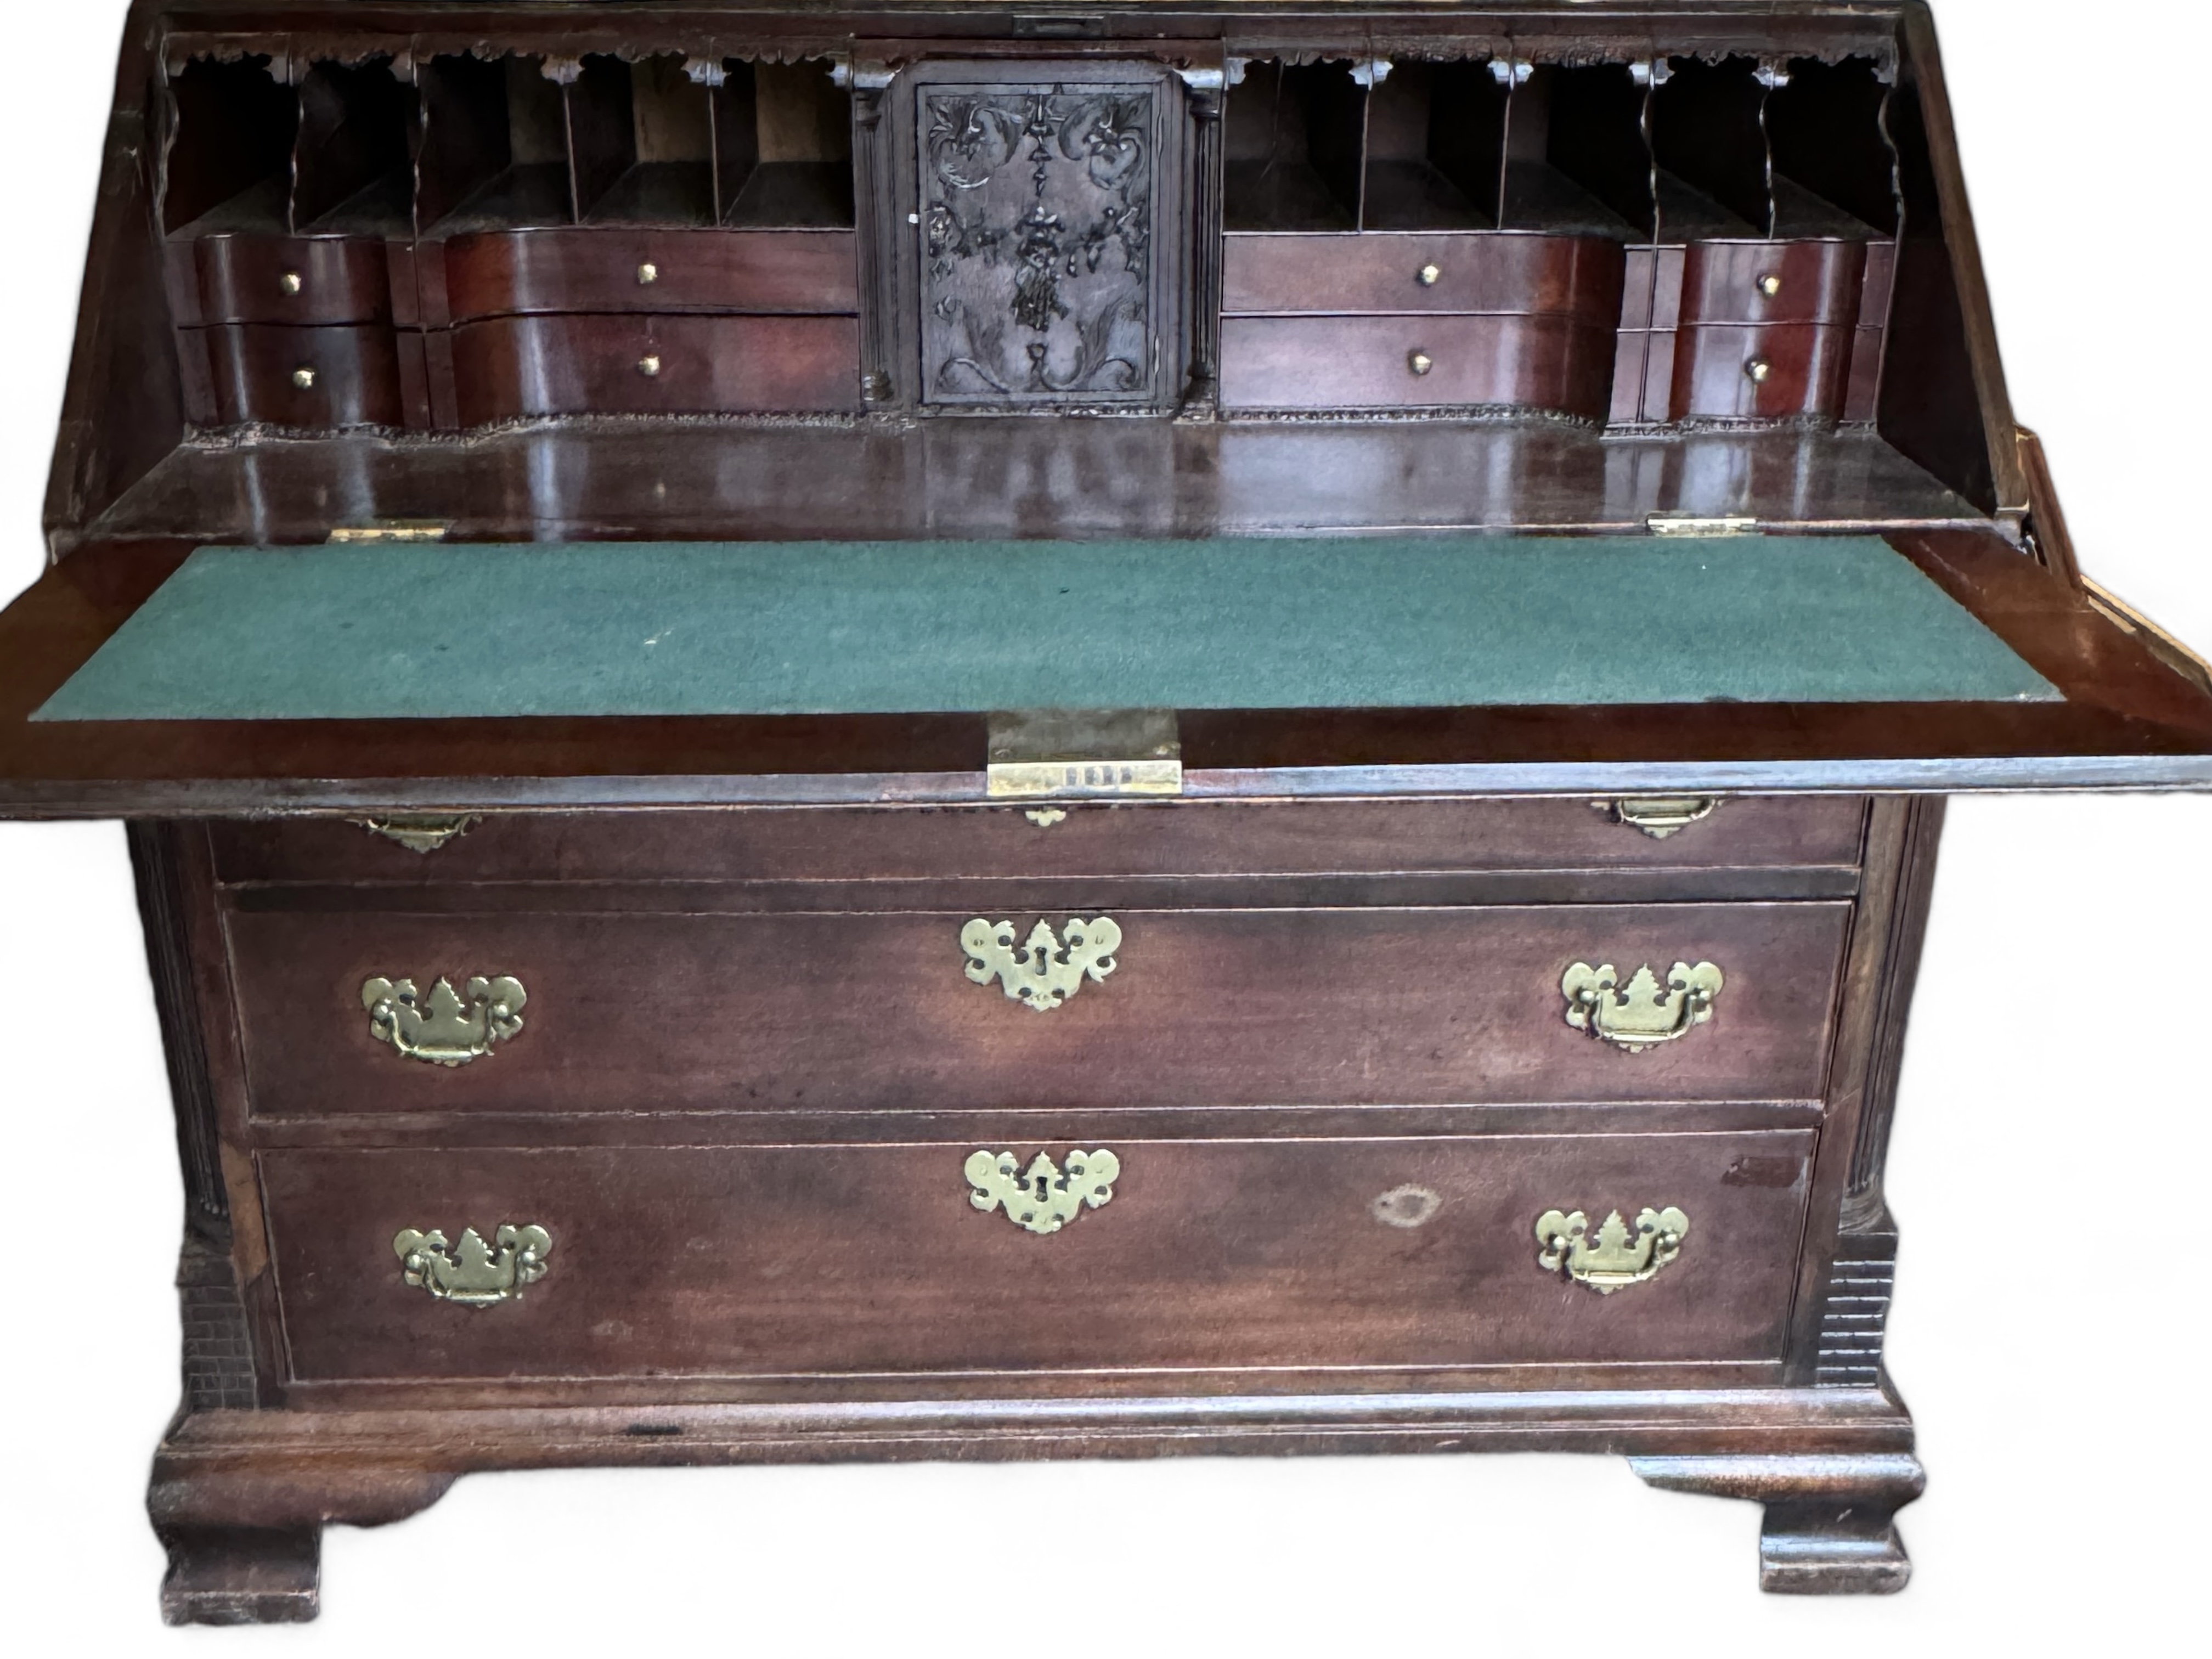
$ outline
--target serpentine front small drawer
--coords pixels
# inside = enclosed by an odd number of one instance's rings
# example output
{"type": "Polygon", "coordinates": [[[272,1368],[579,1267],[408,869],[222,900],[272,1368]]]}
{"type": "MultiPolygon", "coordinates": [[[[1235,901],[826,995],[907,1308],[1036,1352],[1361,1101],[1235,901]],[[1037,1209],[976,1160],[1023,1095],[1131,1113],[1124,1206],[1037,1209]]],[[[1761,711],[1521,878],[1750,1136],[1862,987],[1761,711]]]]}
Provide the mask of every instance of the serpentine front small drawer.
{"type": "Polygon", "coordinates": [[[1221,403],[1231,409],[1466,406],[1537,409],[1600,419],[1606,414],[1616,341],[1613,329],[1565,313],[1512,315],[1224,316],[1221,333],[1221,403]]]}
{"type": "Polygon", "coordinates": [[[394,314],[386,243],[382,238],[216,234],[173,245],[194,263],[202,323],[258,323],[300,325],[389,322],[394,314]]]}
{"type": "Polygon", "coordinates": [[[1783,1356],[1814,1136],[1808,1130],[1650,1135],[1124,1142],[1106,1127],[1078,1146],[1022,1139],[896,1145],[531,1150],[268,1151],[259,1159],[292,1376],[304,1381],[503,1379],[948,1371],[1775,1362],[1783,1356]]]}
{"type": "Polygon", "coordinates": [[[378,325],[299,326],[250,324],[222,325],[198,331],[207,343],[219,418],[226,424],[256,422],[315,429],[365,426],[399,427],[404,420],[398,354],[392,329],[378,325]]]}
{"type": "Polygon", "coordinates": [[[593,226],[475,234],[455,238],[441,246],[447,303],[453,320],[536,313],[856,313],[859,306],[854,232],[839,230],[608,229],[593,226]]]}
{"type": "Polygon", "coordinates": [[[463,1111],[551,1113],[1486,1103],[1815,1100],[1822,1096],[1849,902],[1120,910],[1066,906],[1006,916],[951,909],[714,912],[692,890],[623,912],[465,908],[465,889],[438,913],[362,908],[239,909],[227,921],[252,1109],[264,1118],[463,1111]]]}
{"type": "Polygon", "coordinates": [[[1225,314],[1444,313],[1566,313],[1610,327],[1620,315],[1624,265],[1622,246],[1610,239],[1509,232],[1335,234],[1228,234],[1224,240],[1223,311],[1225,314]]]}
{"type": "Polygon", "coordinates": [[[1747,798],[1510,799],[1485,798],[1249,802],[1194,800],[1141,803],[661,811],[608,815],[531,813],[385,822],[382,834],[337,819],[226,820],[210,826],[219,879],[235,884],[343,882],[408,884],[571,881],[804,882],[963,878],[1253,876],[1556,870],[1588,872],[1856,866],[1867,803],[1862,796],[1799,796],[1747,798]]]}

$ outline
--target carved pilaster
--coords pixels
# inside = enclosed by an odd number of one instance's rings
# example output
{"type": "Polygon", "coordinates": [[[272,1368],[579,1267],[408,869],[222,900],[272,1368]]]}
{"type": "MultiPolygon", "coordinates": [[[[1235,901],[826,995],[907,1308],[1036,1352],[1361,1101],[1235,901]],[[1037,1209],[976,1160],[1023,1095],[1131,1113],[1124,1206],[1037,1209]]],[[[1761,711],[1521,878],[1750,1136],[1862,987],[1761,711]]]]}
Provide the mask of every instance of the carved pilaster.
{"type": "Polygon", "coordinates": [[[1184,398],[1184,412],[1211,412],[1217,401],[1222,290],[1224,159],[1223,118],[1226,88],[1225,73],[1218,69],[1181,70],[1193,124],[1192,283],[1189,375],[1184,398]]]}
{"type": "Polygon", "coordinates": [[[198,1000],[191,980],[178,838],[191,831],[180,823],[132,822],[127,830],[156,1006],[163,1036],[186,1194],[186,1223],[191,1233],[227,1247],[230,1237],[228,1204],[220,1162],[216,1118],[198,1000]]]}
{"type": "Polygon", "coordinates": [[[898,387],[892,368],[896,336],[890,321],[896,302],[890,282],[890,249],[895,230],[887,221],[894,195],[884,175],[887,157],[882,121],[885,97],[896,71],[879,64],[855,64],[850,70],[857,210],[855,220],[856,253],[862,278],[860,295],[861,389],[864,404],[872,410],[894,403],[898,387]]]}
{"type": "Polygon", "coordinates": [[[1941,796],[1915,798],[1909,805],[1896,901],[1891,911],[1883,993],[1875,1017],[1872,1051],[1842,1218],[1843,1231],[1848,1234],[1875,1227],[1885,1214],[1881,1189],[1909,1013],[1928,917],[1945,802],[1941,796]]]}

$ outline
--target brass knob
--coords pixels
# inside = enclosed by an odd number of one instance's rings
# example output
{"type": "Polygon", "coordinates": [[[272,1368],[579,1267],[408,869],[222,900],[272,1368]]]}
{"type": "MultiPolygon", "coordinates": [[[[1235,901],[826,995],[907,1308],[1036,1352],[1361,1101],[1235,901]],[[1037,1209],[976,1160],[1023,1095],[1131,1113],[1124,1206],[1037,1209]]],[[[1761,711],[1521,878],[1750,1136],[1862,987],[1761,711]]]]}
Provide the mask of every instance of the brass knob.
{"type": "Polygon", "coordinates": [[[1416,274],[1418,283],[1424,287],[1433,287],[1440,279],[1442,273],[1440,268],[1432,262],[1423,265],[1416,274]]]}
{"type": "Polygon", "coordinates": [[[297,295],[302,292],[304,285],[302,276],[297,272],[286,272],[281,276],[279,287],[285,295],[297,295]]]}
{"type": "Polygon", "coordinates": [[[1415,349],[1408,354],[1407,365],[1412,374],[1417,376],[1425,376],[1430,373],[1434,366],[1432,358],[1424,350],[1415,349]]]}
{"type": "Polygon", "coordinates": [[[1769,379],[1771,372],[1771,366],[1765,359],[1753,357],[1744,365],[1744,372],[1747,377],[1755,384],[1762,384],[1769,379]]]}
{"type": "Polygon", "coordinates": [[[1778,295],[1782,285],[1781,278],[1777,274],[1766,273],[1759,276],[1756,280],[1755,286],[1761,294],[1768,298],[1772,298],[1778,295]]]}
{"type": "Polygon", "coordinates": [[[659,277],[659,272],[656,264],[651,262],[644,262],[638,266],[636,275],[637,283],[641,286],[648,286],[657,283],[659,277]]]}
{"type": "Polygon", "coordinates": [[[662,365],[661,359],[658,354],[648,354],[640,359],[637,367],[640,374],[648,378],[655,378],[660,374],[662,365]]]}
{"type": "Polygon", "coordinates": [[[297,388],[303,391],[312,389],[317,382],[317,372],[312,367],[303,366],[295,369],[291,376],[292,384],[297,388]]]}

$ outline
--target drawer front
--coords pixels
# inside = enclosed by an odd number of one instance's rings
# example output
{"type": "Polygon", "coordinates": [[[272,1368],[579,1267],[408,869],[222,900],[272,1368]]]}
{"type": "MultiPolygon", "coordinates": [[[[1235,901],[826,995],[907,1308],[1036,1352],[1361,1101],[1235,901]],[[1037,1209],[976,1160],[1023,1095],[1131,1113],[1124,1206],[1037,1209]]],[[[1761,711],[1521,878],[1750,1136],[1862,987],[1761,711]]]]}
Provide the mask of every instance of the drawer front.
{"type": "Polygon", "coordinates": [[[1499,799],[1065,805],[1043,825],[1036,806],[780,808],[490,816],[427,854],[342,820],[228,821],[211,827],[218,878],[226,882],[362,882],[426,884],[578,880],[804,881],[1009,877],[1131,877],[1370,874],[1410,872],[1851,867],[1858,863],[1866,802],[1860,797],[1798,796],[1675,803],[1499,799]]]}
{"type": "Polygon", "coordinates": [[[1223,310],[1229,313],[1565,313],[1610,328],[1620,314],[1625,262],[1621,246],[1607,239],[1505,233],[1334,235],[1228,235],[1224,240],[1223,310]]]}
{"type": "Polygon", "coordinates": [[[193,244],[204,322],[309,325],[388,322],[393,314],[386,245],[380,238],[284,237],[232,234],[198,238],[193,244]]]}
{"type": "MultiPolygon", "coordinates": [[[[1119,1164],[1106,1200],[1040,1234],[975,1206],[965,1164],[977,1150],[1069,1162],[1070,1146],[1024,1141],[654,1150],[270,1152],[260,1159],[293,1374],[301,1380],[554,1377],[1331,1366],[1775,1361],[1783,1356],[1814,1136],[1808,1130],[1677,1135],[1115,1142],[1104,1128],[1080,1150],[1110,1150],[1119,1164]],[[466,1227],[490,1241],[501,1224],[544,1231],[543,1274],[511,1297],[465,1306],[407,1282],[394,1243],[402,1231],[446,1235],[449,1261],[466,1227]],[[1539,1218],[1582,1212],[1593,1235],[1613,1210],[1632,1223],[1648,1208],[1685,1222],[1674,1254],[1647,1278],[1602,1293],[1540,1261],[1539,1218]]],[[[474,1293],[500,1297],[498,1264],[474,1293]]]]}
{"type": "Polygon", "coordinates": [[[524,416],[585,413],[636,414],[838,411],[860,408],[858,325],[852,317],[562,315],[500,319],[465,325],[453,330],[453,358],[459,420],[468,426],[524,416]]]}
{"type": "Polygon", "coordinates": [[[539,313],[743,312],[853,313],[859,308],[854,238],[850,231],[611,230],[573,228],[467,235],[446,243],[443,261],[453,319],[539,313]]]}
{"type": "Polygon", "coordinates": [[[1672,418],[1741,418],[1775,419],[1808,416],[1841,416],[1856,330],[1849,326],[1820,325],[1705,325],[1681,330],[1676,337],[1673,366],[1672,418]]]}
{"type": "Polygon", "coordinates": [[[1606,412],[1615,339],[1613,331],[1562,316],[1224,317],[1222,325],[1221,398],[1231,408],[1413,407],[1435,405],[1536,408],[1601,419],[1606,412]]]}
{"type": "Polygon", "coordinates": [[[220,418],[225,424],[253,422],[313,429],[363,425],[401,426],[405,410],[393,331],[377,325],[295,327],[265,325],[233,325],[201,331],[209,349],[220,418]]]}
{"type": "Polygon", "coordinates": [[[1814,1099],[1822,1095],[1848,902],[1149,910],[1069,906],[1005,916],[961,909],[711,912],[692,890],[627,913],[242,908],[228,918],[252,1107],[264,1118],[481,1110],[537,1113],[1133,1107],[1814,1099]],[[1711,963],[1725,978],[1705,1022],[1634,1053],[1572,1024],[1562,978],[1576,964],[1632,975],[1711,963]],[[1003,921],[1013,946],[1042,943],[1058,960],[1048,984],[970,942],[1003,921]],[[368,1005],[411,981],[416,1017],[368,1005]],[[503,997],[520,1009],[520,1029],[501,1030],[494,1004],[503,997]],[[456,1006],[428,1024],[442,981],[456,1006]]]}
{"type": "Polygon", "coordinates": [[[1858,240],[1828,240],[1781,242],[1694,241],[1687,245],[1685,256],[1680,318],[1681,323],[1817,323],[1853,325],[1857,320],[1867,259],[1867,244],[1858,240]]]}

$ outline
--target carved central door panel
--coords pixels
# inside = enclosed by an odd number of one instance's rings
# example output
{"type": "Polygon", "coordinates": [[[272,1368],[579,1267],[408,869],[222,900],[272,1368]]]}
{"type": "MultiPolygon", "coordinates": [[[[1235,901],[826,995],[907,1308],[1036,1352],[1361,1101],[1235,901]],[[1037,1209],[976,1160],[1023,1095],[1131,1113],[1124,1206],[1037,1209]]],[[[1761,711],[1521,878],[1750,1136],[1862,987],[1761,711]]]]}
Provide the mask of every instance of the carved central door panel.
{"type": "Polygon", "coordinates": [[[916,209],[909,216],[918,316],[919,401],[937,407],[1166,407],[1174,398],[1181,362],[1182,88],[1156,65],[927,64],[916,72],[911,100],[916,209]]]}

